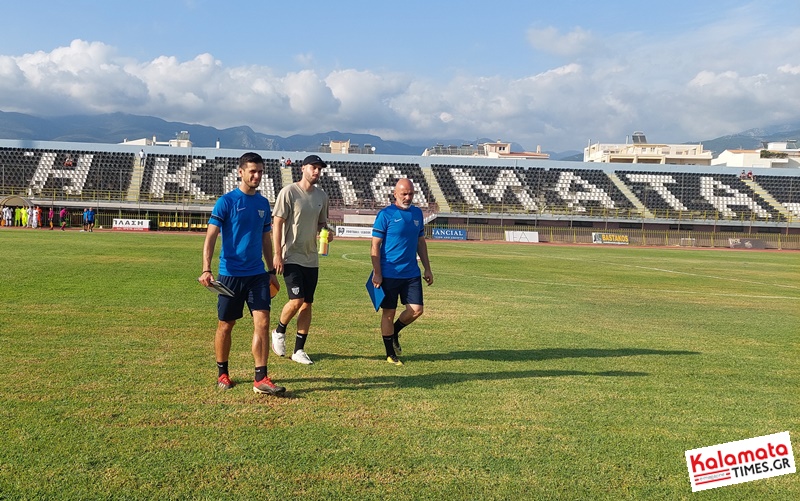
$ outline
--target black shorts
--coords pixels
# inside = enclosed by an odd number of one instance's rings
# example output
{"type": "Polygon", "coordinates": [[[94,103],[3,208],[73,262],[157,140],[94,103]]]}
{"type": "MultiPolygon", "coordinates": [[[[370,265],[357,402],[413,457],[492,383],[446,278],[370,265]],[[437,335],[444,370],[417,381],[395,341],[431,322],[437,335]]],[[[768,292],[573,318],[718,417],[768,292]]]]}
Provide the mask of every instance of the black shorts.
{"type": "Polygon", "coordinates": [[[318,282],[319,270],[318,268],[305,267],[297,264],[285,264],[283,274],[287,292],[289,299],[304,299],[304,303],[313,303],[315,290],[318,282]]]}
{"type": "Polygon", "coordinates": [[[384,277],[381,286],[385,295],[380,308],[392,310],[397,308],[398,297],[403,304],[423,305],[423,297],[421,276],[411,278],[388,278],[384,277]]]}
{"type": "Polygon", "coordinates": [[[261,310],[269,311],[271,304],[269,278],[267,272],[259,275],[244,277],[237,277],[222,275],[218,276],[218,280],[234,292],[234,297],[220,295],[218,299],[218,319],[222,321],[233,321],[243,317],[243,304],[247,303],[250,312],[261,310]]]}

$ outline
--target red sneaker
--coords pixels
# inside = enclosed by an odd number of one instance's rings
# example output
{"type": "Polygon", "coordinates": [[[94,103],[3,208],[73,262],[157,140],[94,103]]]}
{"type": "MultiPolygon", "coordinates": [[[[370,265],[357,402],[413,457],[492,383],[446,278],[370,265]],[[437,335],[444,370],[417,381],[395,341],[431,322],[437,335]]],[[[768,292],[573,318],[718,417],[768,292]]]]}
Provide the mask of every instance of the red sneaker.
{"type": "Polygon", "coordinates": [[[253,391],[257,393],[275,395],[279,395],[285,392],[285,387],[279,386],[274,384],[269,377],[264,377],[261,381],[254,382],[253,391]]]}
{"type": "Polygon", "coordinates": [[[228,374],[224,374],[218,377],[217,387],[222,390],[226,390],[230,389],[233,385],[232,381],[230,379],[228,374]]]}

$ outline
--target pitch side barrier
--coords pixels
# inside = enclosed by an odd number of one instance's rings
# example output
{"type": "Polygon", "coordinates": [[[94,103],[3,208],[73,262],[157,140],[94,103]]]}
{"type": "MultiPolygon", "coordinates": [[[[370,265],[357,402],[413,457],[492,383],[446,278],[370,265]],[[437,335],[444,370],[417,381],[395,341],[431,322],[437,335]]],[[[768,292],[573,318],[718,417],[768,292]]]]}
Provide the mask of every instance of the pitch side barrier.
{"type": "MultiPolygon", "coordinates": [[[[519,232],[536,232],[540,243],[585,244],[594,245],[615,245],[677,247],[750,249],[800,250],[800,234],[762,233],[716,231],[692,231],[645,229],[631,229],[610,231],[597,228],[563,228],[530,226],[450,225],[447,229],[465,231],[469,241],[507,241],[507,230],[519,232]]],[[[438,227],[432,226],[426,229],[428,238],[433,238],[433,231],[438,227]]]]}

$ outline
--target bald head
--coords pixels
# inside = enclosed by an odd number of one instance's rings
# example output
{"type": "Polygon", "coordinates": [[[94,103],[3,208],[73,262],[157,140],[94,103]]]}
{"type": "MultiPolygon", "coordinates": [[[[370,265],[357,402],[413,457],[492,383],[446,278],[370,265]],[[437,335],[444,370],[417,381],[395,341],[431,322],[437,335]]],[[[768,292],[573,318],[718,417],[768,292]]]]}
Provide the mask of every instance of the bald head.
{"type": "Polygon", "coordinates": [[[402,209],[407,209],[412,205],[414,194],[414,186],[410,179],[403,178],[398,181],[394,189],[395,205],[402,209]]]}

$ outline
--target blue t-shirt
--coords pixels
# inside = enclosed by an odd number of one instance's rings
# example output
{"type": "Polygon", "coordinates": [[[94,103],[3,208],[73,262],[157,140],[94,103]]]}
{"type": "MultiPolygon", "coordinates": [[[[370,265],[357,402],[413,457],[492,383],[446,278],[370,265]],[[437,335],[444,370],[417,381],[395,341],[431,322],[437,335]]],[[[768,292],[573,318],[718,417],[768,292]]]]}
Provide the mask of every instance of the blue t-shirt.
{"type": "Polygon", "coordinates": [[[219,274],[230,276],[252,276],[266,272],[262,256],[262,243],[263,233],[271,232],[271,211],[269,201],[259,193],[252,195],[247,195],[238,188],[218,198],[208,223],[220,227],[222,239],[219,274]]]}
{"type": "Polygon", "coordinates": [[[416,260],[418,245],[418,239],[424,236],[424,223],[422,211],[417,207],[413,205],[404,210],[393,204],[381,210],[376,217],[373,228],[372,235],[383,240],[380,250],[381,271],[383,276],[389,278],[412,278],[420,276],[420,270],[416,260]]]}

